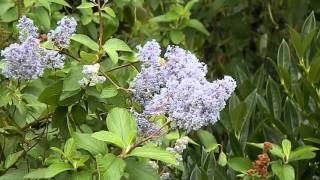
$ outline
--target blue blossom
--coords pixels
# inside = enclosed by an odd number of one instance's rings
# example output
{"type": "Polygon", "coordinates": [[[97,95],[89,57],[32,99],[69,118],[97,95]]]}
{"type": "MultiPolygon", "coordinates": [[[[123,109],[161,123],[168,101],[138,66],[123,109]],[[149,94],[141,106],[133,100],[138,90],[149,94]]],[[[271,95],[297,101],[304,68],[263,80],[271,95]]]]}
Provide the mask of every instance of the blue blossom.
{"type": "Polygon", "coordinates": [[[236,86],[235,80],[228,76],[221,80],[217,80],[211,83],[206,81],[200,81],[196,79],[191,78],[187,78],[183,80],[178,86],[173,88],[169,88],[168,93],[162,98],[166,99],[167,113],[169,118],[175,120],[177,126],[188,131],[196,130],[202,127],[210,124],[214,124],[219,118],[219,114],[221,110],[225,107],[226,103],[225,101],[230,97],[236,86]]]}
{"type": "Polygon", "coordinates": [[[5,77],[20,80],[27,80],[36,79],[43,74],[43,72],[46,66],[45,63],[45,59],[41,56],[40,51],[40,41],[30,35],[22,44],[12,44],[8,47],[1,51],[1,55],[4,56],[4,60],[5,64],[2,73],[5,77]]]}
{"type": "Polygon", "coordinates": [[[141,114],[136,112],[133,112],[134,115],[136,119],[138,131],[141,136],[145,135],[147,136],[152,134],[156,132],[159,128],[155,123],[149,122],[146,115],[145,114],[141,114]]]}
{"type": "Polygon", "coordinates": [[[17,28],[19,32],[19,38],[20,42],[24,42],[30,36],[35,37],[33,38],[38,38],[39,34],[38,33],[38,28],[34,25],[33,21],[25,16],[23,16],[19,19],[19,23],[17,24],[17,28]]]}
{"type": "Polygon", "coordinates": [[[45,68],[53,69],[56,68],[63,68],[65,56],[59,53],[58,51],[46,49],[41,47],[38,37],[37,27],[35,27],[32,20],[24,16],[22,16],[19,20],[17,27],[19,31],[19,39],[21,42],[20,44],[16,43],[12,44],[8,47],[1,51],[1,55],[4,56],[4,67],[2,71],[3,75],[8,78],[12,78],[18,80],[27,80],[36,79],[43,74],[45,68]]]}
{"type": "Polygon", "coordinates": [[[163,72],[158,68],[162,68],[161,67],[157,67],[151,66],[147,68],[142,68],[140,73],[133,79],[129,88],[132,92],[134,101],[140,102],[139,103],[144,106],[152,99],[154,95],[160,92],[161,87],[165,85],[165,80],[163,74],[163,72]]]}
{"type": "Polygon", "coordinates": [[[141,104],[144,109],[143,113],[146,117],[154,115],[162,114],[166,115],[169,119],[174,121],[177,126],[188,131],[195,130],[207,125],[215,123],[219,118],[220,111],[225,107],[226,101],[232,94],[236,87],[236,82],[232,77],[227,76],[220,80],[209,82],[205,78],[207,71],[206,65],[202,63],[190,52],[175,46],[168,46],[163,60],[160,56],[161,51],[158,45],[154,40],[138,48],[138,59],[144,63],[141,71],[134,79],[130,87],[133,93],[133,99],[141,104]]]}
{"type": "Polygon", "coordinates": [[[58,25],[55,30],[51,30],[48,34],[48,38],[55,43],[56,46],[60,48],[65,48],[69,46],[70,42],[70,38],[72,35],[76,30],[77,23],[75,19],[73,17],[69,17],[65,16],[57,23],[58,25]]]}
{"type": "Polygon", "coordinates": [[[64,64],[65,56],[61,54],[57,51],[53,50],[49,50],[42,48],[42,52],[45,60],[46,60],[47,68],[52,69],[56,69],[63,68],[64,64]]]}
{"type": "Polygon", "coordinates": [[[164,56],[166,60],[165,69],[165,77],[170,80],[167,81],[180,81],[184,79],[185,78],[189,78],[191,77],[198,80],[204,80],[205,76],[207,72],[207,68],[205,64],[204,63],[200,63],[196,56],[194,55],[190,52],[178,47],[179,46],[168,46],[166,52],[164,56]]]}
{"type": "Polygon", "coordinates": [[[159,60],[161,52],[160,45],[155,41],[157,40],[151,40],[153,41],[148,41],[145,45],[141,46],[142,45],[137,46],[138,52],[138,54],[137,59],[142,62],[143,62],[145,66],[156,66],[160,65],[159,62],[159,60]]]}

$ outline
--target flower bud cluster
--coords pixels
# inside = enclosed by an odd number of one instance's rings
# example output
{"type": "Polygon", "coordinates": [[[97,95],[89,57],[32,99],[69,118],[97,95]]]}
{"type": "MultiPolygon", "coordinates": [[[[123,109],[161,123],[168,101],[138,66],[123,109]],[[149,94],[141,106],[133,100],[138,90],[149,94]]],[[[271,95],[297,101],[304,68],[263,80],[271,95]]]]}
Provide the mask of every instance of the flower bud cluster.
{"type": "Polygon", "coordinates": [[[97,63],[93,65],[84,65],[83,68],[82,72],[84,76],[79,82],[79,84],[83,87],[87,86],[87,85],[91,86],[95,86],[97,84],[102,83],[107,79],[103,76],[100,76],[98,75],[100,67],[100,65],[101,64],[97,63]]]}
{"type": "Polygon", "coordinates": [[[164,172],[166,173],[162,173],[160,177],[160,180],[170,180],[170,173],[168,172],[164,172]]]}
{"type": "Polygon", "coordinates": [[[176,160],[180,162],[183,161],[182,155],[183,151],[187,148],[188,142],[188,138],[189,137],[185,136],[181,138],[177,140],[176,139],[175,146],[173,148],[169,147],[166,150],[170,152],[175,154],[176,156],[176,160]]]}

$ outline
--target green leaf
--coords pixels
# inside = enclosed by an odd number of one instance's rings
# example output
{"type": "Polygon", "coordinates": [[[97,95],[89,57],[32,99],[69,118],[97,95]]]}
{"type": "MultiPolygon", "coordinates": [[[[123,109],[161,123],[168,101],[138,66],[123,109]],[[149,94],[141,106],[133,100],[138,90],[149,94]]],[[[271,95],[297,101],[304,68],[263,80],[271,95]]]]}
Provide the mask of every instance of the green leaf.
{"type": "Polygon", "coordinates": [[[96,5],[90,2],[84,2],[76,8],[81,9],[85,9],[95,7],[96,5]]]}
{"type": "Polygon", "coordinates": [[[59,173],[73,169],[73,168],[70,164],[64,163],[59,163],[57,162],[53,164],[46,168],[43,168],[32,171],[26,175],[25,174],[24,178],[35,179],[42,179],[40,178],[48,179],[53,177],[59,174],[59,173]]]}
{"type": "Polygon", "coordinates": [[[299,33],[294,29],[290,27],[289,26],[290,38],[291,42],[293,45],[296,51],[297,56],[300,58],[302,58],[304,53],[304,50],[302,44],[302,39],[299,33]]]}
{"type": "Polygon", "coordinates": [[[284,139],[282,142],[282,147],[284,155],[288,158],[290,156],[291,148],[291,143],[288,139],[284,139]]]}
{"type": "Polygon", "coordinates": [[[312,83],[318,82],[320,79],[320,75],[319,77],[320,71],[320,56],[315,56],[312,60],[310,66],[310,70],[308,76],[309,74],[309,78],[312,83]]]}
{"type": "Polygon", "coordinates": [[[312,151],[316,151],[320,149],[312,146],[301,146],[303,147],[298,147],[298,148],[291,152],[289,159],[289,161],[294,161],[306,159],[313,159],[316,155],[317,154],[312,151]]]}
{"type": "Polygon", "coordinates": [[[6,1],[2,2],[1,0],[0,16],[4,15],[9,9],[15,6],[15,3],[12,1],[6,1]]]}
{"type": "Polygon", "coordinates": [[[111,154],[107,154],[104,156],[100,155],[96,156],[97,167],[100,179],[101,180],[120,180],[123,175],[124,175],[124,171],[126,164],[122,159],[116,157],[115,155],[111,154]]]}
{"type": "Polygon", "coordinates": [[[310,33],[314,33],[316,30],[316,21],[313,10],[308,17],[306,19],[304,23],[302,28],[302,32],[301,32],[304,36],[310,33]]]}
{"type": "Polygon", "coordinates": [[[9,10],[4,13],[1,17],[1,21],[5,23],[7,23],[17,20],[18,18],[17,8],[10,8],[9,10]]]}
{"type": "Polygon", "coordinates": [[[112,11],[114,10],[109,7],[105,6],[102,10],[106,12],[106,13],[112,17],[116,17],[116,15],[114,11],[112,11]]]}
{"type": "Polygon", "coordinates": [[[19,168],[15,169],[11,169],[6,172],[6,173],[1,175],[0,178],[0,180],[23,180],[23,176],[28,173],[28,171],[27,167],[23,166],[19,166],[19,168]]]}
{"type": "MultiPolygon", "coordinates": [[[[79,85],[79,80],[81,80],[83,76],[82,71],[82,66],[78,65],[76,66],[72,66],[72,67],[68,74],[65,78],[63,82],[63,91],[66,92],[76,92],[80,90],[81,88],[80,83],[79,85]]],[[[65,98],[65,97],[63,98],[64,100],[65,98]]],[[[62,100],[62,98],[60,99],[62,100]]]]}
{"type": "Polygon", "coordinates": [[[277,60],[277,64],[283,68],[287,70],[288,69],[289,69],[291,62],[290,64],[291,59],[290,54],[290,50],[288,45],[286,41],[283,39],[279,47],[278,51],[277,60]]]}
{"type": "Polygon", "coordinates": [[[309,141],[317,144],[320,144],[320,139],[318,138],[304,138],[305,141],[309,141]]]}
{"type": "Polygon", "coordinates": [[[287,164],[283,164],[283,165],[278,162],[276,162],[271,165],[272,171],[280,180],[294,180],[295,178],[294,168],[291,165],[287,164]]]}
{"type": "Polygon", "coordinates": [[[103,46],[104,50],[108,52],[109,51],[121,51],[132,52],[131,48],[123,41],[119,39],[116,38],[112,38],[105,42],[105,44],[103,46]]]}
{"type": "Polygon", "coordinates": [[[89,152],[93,155],[101,154],[105,154],[107,151],[106,144],[100,141],[95,139],[96,138],[91,137],[91,134],[79,133],[75,133],[74,132],[73,137],[75,140],[77,147],[88,151],[89,152]]]}
{"type": "MultiPolygon", "coordinates": [[[[284,158],[284,154],[282,148],[275,144],[272,144],[272,149],[270,151],[271,154],[281,158],[284,158]]],[[[246,143],[248,144],[258,148],[262,149],[264,148],[264,144],[262,143],[246,143]]]]}
{"type": "Polygon", "coordinates": [[[226,154],[222,151],[221,151],[218,158],[218,164],[222,166],[225,166],[227,163],[227,159],[226,154]]]}
{"type": "Polygon", "coordinates": [[[246,173],[248,169],[249,170],[252,166],[252,162],[247,158],[237,157],[236,157],[229,159],[228,164],[228,166],[229,166],[234,170],[242,173],[246,173]]]}
{"type": "Polygon", "coordinates": [[[185,36],[183,32],[178,30],[174,30],[170,31],[170,35],[169,33],[171,41],[175,44],[179,44],[184,40],[185,36]]]}
{"type": "Polygon", "coordinates": [[[107,87],[103,89],[100,96],[102,97],[100,98],[110,98],[116,96],[118,93],[117,89],[113,87],[107,87]]]}
{"type": "Polygon", "coordinates": [[[85,123],[87,114],[87,112],[80,104],[76,104],[78,105],[73,106],[71,112],[73,118],[76,123],[80,124],[85,123]]]}
{"type": "Polygon", "coordinates": [[[178,14],[169,12],[164,15],[157,16],[150,19],[149,21],[153,23],[169,22],[172,22],[176,20],[179,16],[178,14]]]}
{"type": "Polygon", "coordinates": [[[98,140],[108,142],[116,145],[121,148],[125,148],[126,146],[125,142],[123,142],[123,140],[116,134],[111,132],[105,131],[100,131],[98,132],[94,132],[96,133],[92,134],[92,137],[98,140]]]}
{"type": "Polygon", "coordinates": [[[49,14],[51,14],[50,2],[49,2],[46,0],[38,0],[38,3],[42,5],[42,6],[48,10],[49,14]]]}
{"type": "Polygon", "coordinates": [[[186,26],[194,29],[206,35],[207,36],[211,35],[210,34],[203,24],[198,20],[196,19],[191,19],[186,22],[186,26]]]}
{"type": "Polygon", "coordinates": [[[71,37],[71,39],[78,42],[91,49],[92,50],[97,52],[99,49],[99,45],[88,36],[87,35],[79,34],[73,34],[71,37]]]}
{"type": "Polygon", "coordinates": [[[269,106],[272,107],[273,117],[278,120],[280,119],[282,108],[281,96],[279,86],[270,76],[267,83],[267,98],[269,101],[269,106]]]}
{"type": "Polygon", "coordinates": [[[134,118],[126,109],[120,108],[113,108],[109,113],[106,120],[107,126],[110,132],[111,132],[119,136],[125,144],[127,146],[131,145],[137,133],[137,131],[136,122],[134,118]]]}
{"type": "Polygon", "coordinates": [[[80,51],[80,55],[82,62],[86,63],[84,64],[89,64],[93,63],[96,59],[97,58],[95,53],[88,53],[84,51],[80,51]]]}
{"type": "Polygon", "coordinates": [[[63,81],[59,81],[57,82],[56,82],[44,89],[42,93],[39,96],[38,100],[41,102],[51,105],[56,105],[58,103],[62,90],[63,85],[63,81]]]}
{"type": "Polygon", "coordinates": [[[117,63],[119,58],[118,51],[132,52],[131,48],[123,41],[119,39],[115,38],[112,38],[105,42],[105,45],[104,43],[103,48],[109,56],[111,60],[115,63],[117,63]]]}
{"type": "Polygon", "coordinates": [[[37,15],[36,17],[40,25],[41,26],[47,31],[49,30],[51,26],[49,13],[47,11],[45,8],[39,7],[40,8],[35,8],[33,12],[37,15]]]}
{"type": "Polygon", "coordinates": [[[73,138],[69,138],[66,142],[65,146],[64,147],[64,153],[67,158],[71,158],[73,153],[74,152],[76,148],[76,144],[73,138]]]}
{"type": "Polygon", "coordinates": [[[198,136],[201,142],[205,147],[205,151],[208,152],[214,151],[214,150],[218,148],[218,145],[216,139],[212,134],[207,131],[200,129],[197,132],[197,136],[198,136]]]}
{"type": "Polygon", "coordinates": [[[4,168],[7,169],[11,167],[11,166],[17,162],[24,152],[22,149],[21,151],[19,151],[15,153],[8,155],[8,156],[5,160],[4,168]]]}
{"type": "Polygon", "coordinates": [[[148,180],[159,180],[159,178],[156,170],[151,167],[148,163],[140,161],[137,161],[133,159],[127,159],[126,162],[127,166],[126,167],[125,173],[126,171],[129,175],[129,180],[143,180],[141,179],[148,180]]]}
{"type": "Polygon", "coordinates": [[[48,0],[51,2],[65,6],[70,7],[68,8],[72,8],[69,3],[68,3],[64,0],[48,0]]]}
{"type": "Polygon", "coordinates": [[[177,164],[177,162],[174,154],[162,149],[158,147],[145,145],[146,146],[135,148],[129,155],[129,156],[133,156],[149,158],[151,159],[158,160],[162,161],[169,164],[177,164]]]}

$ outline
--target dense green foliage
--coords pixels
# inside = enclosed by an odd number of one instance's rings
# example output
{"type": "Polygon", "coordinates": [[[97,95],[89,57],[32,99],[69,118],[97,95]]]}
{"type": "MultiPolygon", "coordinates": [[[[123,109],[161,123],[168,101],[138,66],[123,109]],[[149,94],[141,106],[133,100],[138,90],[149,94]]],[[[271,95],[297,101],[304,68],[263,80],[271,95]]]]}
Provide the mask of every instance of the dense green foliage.
{"type": "MultiPolygon", "coordinates": [[[[76,18],[78,23],[77,32],[73,35],[70,47],[60,51],[67,56],[65,68],[54,71],[46,71],[42,77],[36,80],[20,82],[0,76],[0,180],[37,179],[63,179],[86,180],[96,179],[111,180],[123,179],[142,180],[158,179],[165,172],[170,172],[171,179],[211,180],[216,179],[264,179],[257,174],[248,177],[248,170],[254,169],[255,160],[266,154],[271,161],[267,164],[267,179],[291,180],[296,179],[320,179],[320,155],[318,150],[320,142],[320,30],[318,22],[320,3],[316,0],[190,0],[110,0],[102,9],[85,0],[0,0],[0,49],[19,40],[16,26],[19,16],[25,15],[34,20],[41,33],[45,34],[56,26],[56,22],[66,15],[76,18]],[[160,137],[139,137],[135,121],[128,109],[135,105],[130,99],[130,93],[127,89],[130,82],[139,71],[140,66],[135,57],[135,46],[155,38],[163,47],[169,44],[176,44],[195,53],[209,68],[208,79],[215,79],[226,73],[237,80],[237,89],[222,112],[220,120],[216,124],[188,134],[180,130],[171,130],[161,117],[159,123],[169,132],[160,137]],[[107,79],[105,83],[90,87],[82,88],[78,82],[83,76],[81,72],[83,65],[100,62],[101,72],[107,79]],[[188,135],[189,144],[183,155],[183,162],[179,164],[174,155],[164,149],[173,146],[178,138],[188,135]],[[158,162],[159,169],[153,169],[148,162],[151,158],[158,162]],[[272,150],[266,150],[264,142],[272,142],[272,150]]],[[[43,46],[49,48],[50,44],[43,43],[43,46]]],[[[0,71],[4,62],[0,60],[0,71]]]]}

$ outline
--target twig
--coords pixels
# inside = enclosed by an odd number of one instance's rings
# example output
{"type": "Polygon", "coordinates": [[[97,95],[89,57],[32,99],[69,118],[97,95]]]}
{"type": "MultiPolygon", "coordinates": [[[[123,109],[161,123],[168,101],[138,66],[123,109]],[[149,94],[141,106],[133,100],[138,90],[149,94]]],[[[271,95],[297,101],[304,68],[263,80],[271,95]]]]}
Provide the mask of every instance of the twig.
{"type": "Polygon", "coordinates": [[[123,90],[129,94],[130,93],[129,90],[124,88],[120,86],[112,80],[110,76],[102,71],[100,69],[99,72],[103,74],[103,76],[107,78],[117,89],[119,89],[123,90]]]}
{"type": "Polygon", "coordinates": [[[114,68],[109,69],[107,72],[112,72],[112,71],[120,69],[126,67],[131,66],[131,67],[135,64],[139,62],[134,62],[132,63],[124,64],[116,67],[114,68]]]}
{"type": "Polygon", "coordinates": [[[18,14],[18,18],[22,17],[21,16],[21,4],[22,6],[21,0],[16,0],[17,8],[18,14]]]}
{"type": "Polygon", "coordinates": [[[278,24],[275,20],[272,13],[271,6],[271,0],[269,0],[268,3],[268,10],[270,19],[273,24],[274,24],[275,28],[275,29],[279,29],[279,25],[278,24]]]}
{"type": "Polygon", "coordinates": [[[24,131],[30,127],[34,126],[35,125],[40,123],[45,120],[46,121],[48,121],[48,118],[54,113],[49,113],[47,116],[40,118],[28,124],[27,124],[21,128],[19,129],[22,131],[24,131]]]}
{"type": "Polygon", "coordinates": [[[125,152],[126,153],[122,155],[122,157],[126,157],[126,155],[130,154],[133,150],[142,144],[148,141],[149,140],[153,139],[154,138],[159,136],[157,136],[160,131],[171,122],[169,121],[167,122],[156,131],[147,137],[138,142],[132,146],[131,146],[129,150],[125,152]]]}

